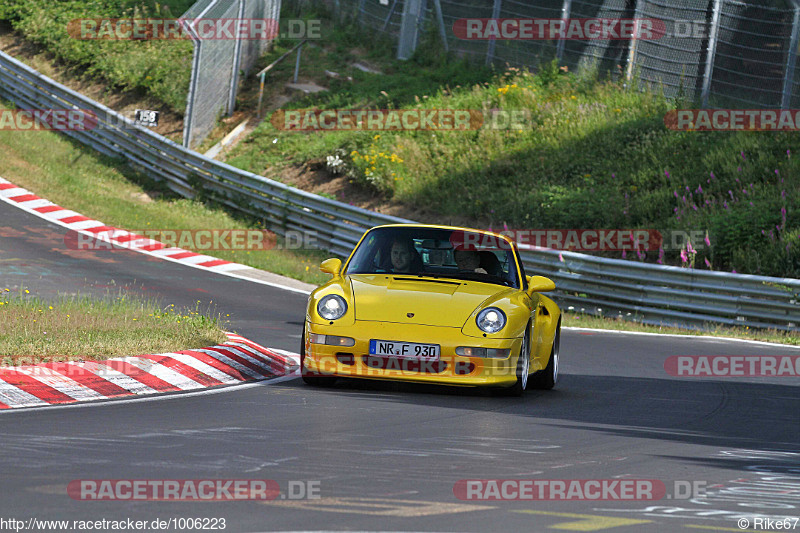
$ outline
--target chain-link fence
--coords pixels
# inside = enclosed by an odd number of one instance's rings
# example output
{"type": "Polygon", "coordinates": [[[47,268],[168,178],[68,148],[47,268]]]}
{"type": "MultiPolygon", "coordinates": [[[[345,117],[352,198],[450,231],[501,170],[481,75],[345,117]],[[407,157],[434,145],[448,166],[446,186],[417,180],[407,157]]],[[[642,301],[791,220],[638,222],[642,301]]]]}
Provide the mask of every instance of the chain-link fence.
{"type": "Polygon", "coordinates": [[[221,115],[233,113],[240,71],[247,72],[262,53],[266,51],[273,39],[247,39],[217,38],[205,39],[200,37],[197,26],[199,20],[220,19],[254,19],[269,20],[266,33],[272,38],[277,31],[281,0],[199,0],[182,17],[194,43],[192,74],[184,121],[183,146],[193,147],[200,143],[213,129],[221,115]]]}
{"type": "Polygon", "coordinates": [[[756,4],[737,0],[541,0],[535,2],[520,0],[335,0],[334,7],[354,12],[361,24],[397,38],[400,58],[409,56],[420,32],[439,30],[449,51],[485,64],[508,65],[533,69],[556,58],[570,70],[596,69],[600,75],[622,76],[664,92],[667,97],[682,97],[703,106],[732,108],[789,107],[800,105],[800,73],[796,67],[800,21],[800,0],[763,0],[756,4]],[[657,36],[651,39],[466,39],[458,37],[453,27],[462,19],[649,19],[658,25],[657,36]],[[422,15],[417,19],[406,20],[406,12],[417,10],[422,15]],[[413,10],[407,10],[409,2],[415,6],[413,10]]]}

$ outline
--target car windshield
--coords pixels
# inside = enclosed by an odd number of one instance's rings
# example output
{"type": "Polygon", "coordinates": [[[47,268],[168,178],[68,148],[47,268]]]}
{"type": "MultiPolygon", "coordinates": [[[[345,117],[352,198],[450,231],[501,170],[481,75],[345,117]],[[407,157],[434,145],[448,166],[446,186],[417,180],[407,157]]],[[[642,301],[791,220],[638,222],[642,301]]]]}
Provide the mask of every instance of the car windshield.
{"type": "Polygon", "coordinates": [[[472,280],[519,288],[520,284],[513,251],[507,241],[494,235],[474,230],[470,231],[415,227],[384,227],[371,230],[362,240],[345,269],[345,274],[376,274],[385,273],[472,280]]]}

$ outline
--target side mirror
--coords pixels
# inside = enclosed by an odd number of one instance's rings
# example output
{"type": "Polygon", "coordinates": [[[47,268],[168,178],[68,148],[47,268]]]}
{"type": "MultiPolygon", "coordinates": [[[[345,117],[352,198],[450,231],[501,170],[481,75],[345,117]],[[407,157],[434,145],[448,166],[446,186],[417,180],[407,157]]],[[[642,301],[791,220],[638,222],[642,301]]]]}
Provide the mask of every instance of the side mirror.
{"type": "Polygon", "coordinates": [[[547,292],[555,290],[556,287],[554,282],[550,279],[542,276],[526,276],[528,283],[528,288],[527,293],[531,295],[535,292],[547,292]]]}
{"type": "Polygon", "coordinates": [[[324,261],[320,264],[320,271],[331,274],[333,277],[337,277],[341,271],[342,263],[340,259],[336,258],[331,258],[324,261]]]}

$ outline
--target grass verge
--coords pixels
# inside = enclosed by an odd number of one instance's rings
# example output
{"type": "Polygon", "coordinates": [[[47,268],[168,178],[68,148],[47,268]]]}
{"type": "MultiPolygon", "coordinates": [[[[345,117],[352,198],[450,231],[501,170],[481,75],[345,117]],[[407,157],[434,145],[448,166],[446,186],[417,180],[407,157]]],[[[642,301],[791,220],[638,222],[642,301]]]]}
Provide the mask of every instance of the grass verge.
{"type": "Polygon", "coordinates": [[[211,317],[208,310],[200,310],[198,301],[196,309],[176,310],[172,304],[163,307],[156,301],[136,298],[126,295],[97,299],[86,296],[61,296],[54,301],[46,301],[30,295],[28,289],[21,289],[19,293],[12,295],[9,289],[0,289],[0,322],[3,326],[0,336],[0,357],[3,365],[17,365],[74,360],[100,360],[116,357],[163,353],[215,345],[227,340],[220,317],[211,317]]]}

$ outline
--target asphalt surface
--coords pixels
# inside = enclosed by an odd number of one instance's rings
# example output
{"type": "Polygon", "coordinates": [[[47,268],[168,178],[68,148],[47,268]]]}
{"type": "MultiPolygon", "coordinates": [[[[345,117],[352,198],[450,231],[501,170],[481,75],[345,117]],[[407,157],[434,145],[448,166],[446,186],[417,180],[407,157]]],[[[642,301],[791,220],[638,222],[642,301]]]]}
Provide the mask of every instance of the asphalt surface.
{"type": "MultiPolygon", "coordinates": [[[[790,517],[789,529],[800,527],[800,441],[800,385],[797,378],[677,378],[665,373],[664,360],[671,355],[798,355],[800,350],[718,340],[564,331],[562,341],[561,378],[555,390],[530,392],[523,399],[494,397],[482,391],[358,381],[340,383],[332,389],[311,389],[298,379],[222,389],[212,394],[169,395],[148,400],[0,412],[0,529],[13,529],[9,520],[40,520],[68,520],[68,527],[50,530],[79,531],[85,525],[74,521],[147,521],[150,532],[156,519],[185,518],[223,519],[226,532],[317,530],[384,531],[741,531],[736,521],[747,518],[751,530],[764,530],[767,523],[755,519],[790,517]],[[271,502],[75,501],[66,492],[71,480],[264,479],[276,481],[283,494],[271,502]],[[670,497],[654,501],[462,501],[453,494],[457,481],[467,479],[660,480],[670,497]],[[678,500],[677,488],[696,483],[703,497],[678,500]],[[304,491],[320,498],[296,498],[304,491]]],[[[93,252],[68,250],[62,241],[65,230],[0,202],[0,288],[24,286],[45,297],[74,292],[101,294],[122,290],[152,295],[179,306],[210,303],[229,317],[236,331],[263,345],[298,351],[306,296],[150,258],[127,250],[93,252]]],[[[95,530],[112,530],[109,522],[93,525],[95,530]]],[[[222,528],[222,521],[207,520],[204,526],[222,528]]]]}

